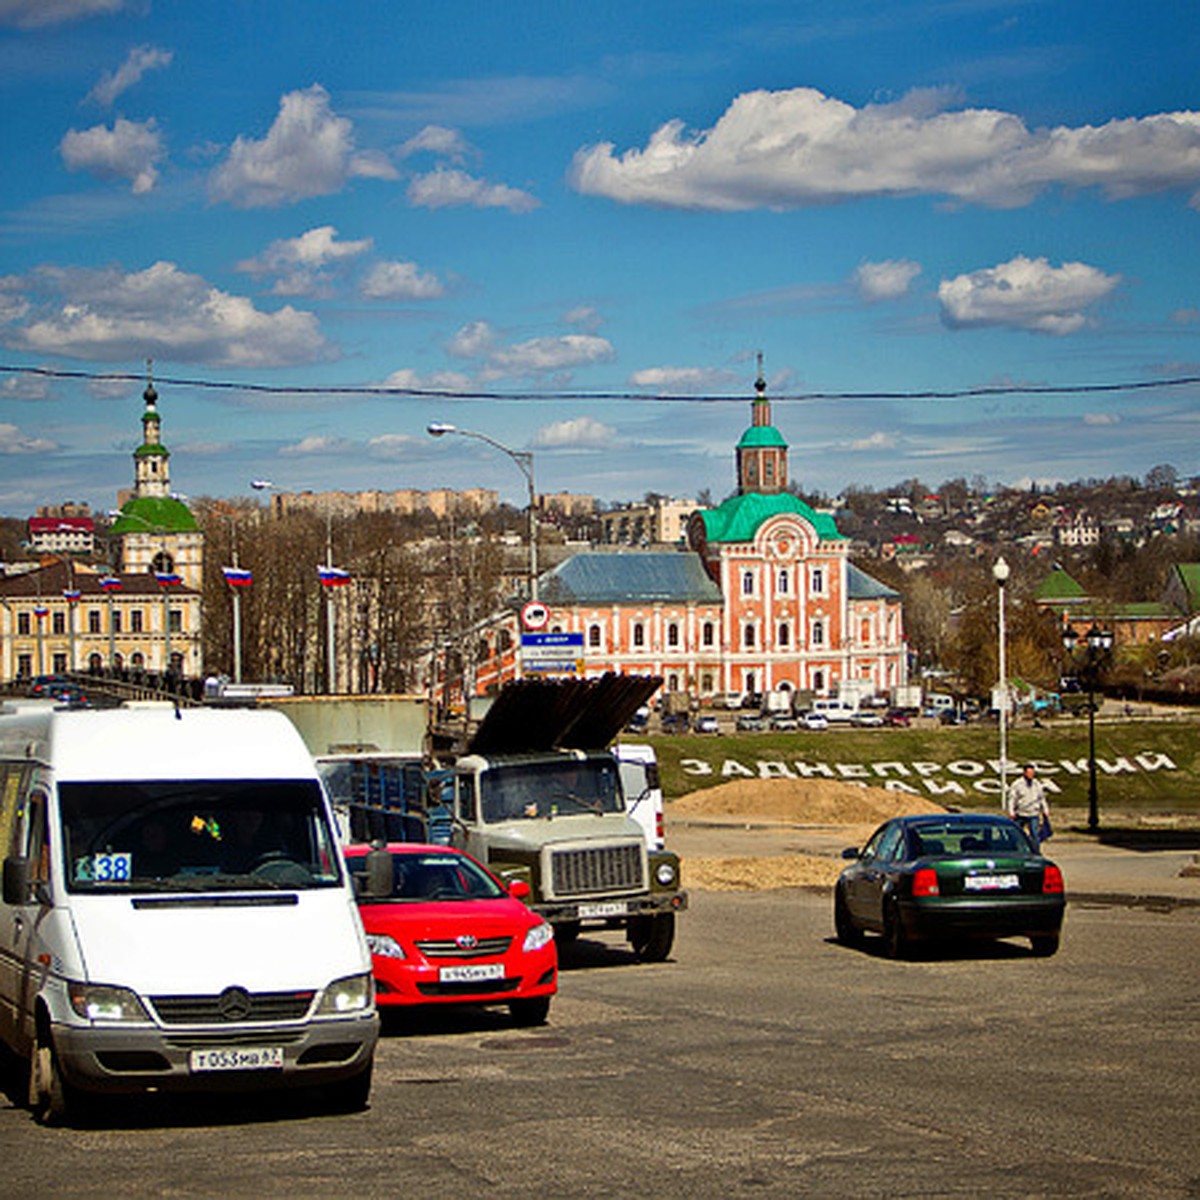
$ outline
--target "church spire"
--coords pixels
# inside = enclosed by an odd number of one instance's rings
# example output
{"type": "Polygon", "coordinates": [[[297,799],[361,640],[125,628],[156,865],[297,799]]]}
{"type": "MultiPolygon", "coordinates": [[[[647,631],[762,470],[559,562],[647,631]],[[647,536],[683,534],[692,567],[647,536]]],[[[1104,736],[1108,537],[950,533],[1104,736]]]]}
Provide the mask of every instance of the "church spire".
{"type": "Polygon", "coordinates": [[[143,433],[142,443],[134,452],[136,493],[140,496],[170,496],[169,470],[169,452],[161,442],[161,418],[157,408],[158,394],[153,384],[152,373],[153,359],[147,359],[147,384],[142,396],[145,406],[142,417],[143,433]]]}
{"type": "Polygon", "coordinates": [[[787,444],[771,422],[771,409],[763,367],[763,356],[761,350],[757,356],[758,371],[754,386],[756,394],[752,404],[751,425],[744,433],[736,448],[737,487],[739,493],[775,494],[785,490],[787,479],[787,444]]]}

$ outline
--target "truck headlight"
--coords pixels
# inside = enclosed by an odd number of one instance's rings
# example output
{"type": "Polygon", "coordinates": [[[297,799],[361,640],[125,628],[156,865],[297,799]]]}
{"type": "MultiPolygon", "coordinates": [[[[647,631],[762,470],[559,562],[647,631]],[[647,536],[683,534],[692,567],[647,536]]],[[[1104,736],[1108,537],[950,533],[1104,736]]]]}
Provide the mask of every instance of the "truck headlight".
{"type": "Polygon", "coordinates": [[[338,1016],[364,1012],[370,1009],[373,999],[373,984],[371,975],[366,973],[337,980],[326,987],[318,1009],[318,1015],[329,1016],[338,1016]]]}
{"type": "Polygon", "coordinates": [[[543,921],[530,929],[525,936],[523,947],[524,952],[533,952],[541,949],[554,939],[552,926],[547,922],[543,921]]]}
{"type": "Polygon", "coordinates": [[[387,935],[366,933],[365,938],[368,947],[372,955],[405,960],[406,956],[402,948],[395,939],[387,935]]]}
{"type": "Polygon", "coordinates": [[[669,886],[675,883],[676,879],[676,870],[674,864],[668,861],[663,861],[658,864],[656,870],[656,878],[658,883],[663,886],[669,886]]]}
{"type": "Polygon", "coordinates": [[[68,990],[71,1007],[78,1016],[97,1022],[145,1023],[149,1021],[149,1016],[137,995],[128,988],[113,986],[77,983],[71,983],[68,990]]]}

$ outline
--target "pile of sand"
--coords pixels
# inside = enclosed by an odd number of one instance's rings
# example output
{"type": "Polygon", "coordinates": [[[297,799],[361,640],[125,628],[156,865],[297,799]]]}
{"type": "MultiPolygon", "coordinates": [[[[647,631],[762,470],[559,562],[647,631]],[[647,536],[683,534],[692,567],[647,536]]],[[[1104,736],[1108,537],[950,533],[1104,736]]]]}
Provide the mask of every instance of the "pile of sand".
{"type": "MultiPolygon", "coordinates": [[[[945,811],[942,807],[918,796],[825,779],[800,780],[782,778],[765,780],[736,780],[686,795],[669,804],[672,819],[713,825],[813,827],[845,829],[847,844],[861,842],[879,824],[890,817],[912,813],[945,811]]],[[[684,885],[698,890],[747,891],[794,887],[824,890],[832,887],[846,862],[829,854],[782,854],[757,857],[732,856],[728,857],[685,856],[683,862],[684,885]]]]}
{"type": "Polygon", "coordinates": [[[893,816],[915,813],[944,811],[943,807],[916,795],[825,779],[797,779],[777,778],[764,780],[739,779],[688,794],[671,803],[671,812],[678,817],[695,820],[722,820],[830,826],[877,824],[893,816]]]}

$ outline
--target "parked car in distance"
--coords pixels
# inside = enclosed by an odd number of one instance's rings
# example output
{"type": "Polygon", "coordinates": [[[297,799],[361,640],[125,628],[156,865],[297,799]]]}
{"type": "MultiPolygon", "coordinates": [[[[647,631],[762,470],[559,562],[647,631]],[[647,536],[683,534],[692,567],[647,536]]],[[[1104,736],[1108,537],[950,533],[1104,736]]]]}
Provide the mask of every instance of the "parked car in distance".
{"type": "Polygon", "coordinates": [[[741,713],[736,719],[735,725],[738,732],[761,732],[767,728],[766,718],[757,713],[741,713]]]}
{"type": "Polygon", "coordinates": [[[917,943],[973,938],[1029,937],[1034,955],[1051,956],[1058,950],[1065,905],[1064,879],[1060,867],[1036,852],[1018,824],[1002,816],[954,813],[898,817],[881,825],[863,848],[843,851],[852,863],[843,870],[835,886],[834,922],[837,939],[845,945],[861,945],[865,931],[881,934],[889,957],[904,958],[917,943]]]}
{"type": "MultiPolygon", "coordinates": [[[[557,986],[557,955],[552,926],[521,902],[529,893],[529,884],[520,880],[507,887],[472,857],[451,847],[413,843],[389,843],[393,884],[390,896],[374,896],[359,888],[358,906],[372,960],[377,1004],[382,1012],[407,1006],[456,1004],[507,1005],[516,1024],[544,1024],[557,986]]],[[[351,876],[365,881],[371,846],[356,844],[344,848],[351,876]]]]}
{"type": "Polygon", "coordinates": [[[688,719],[685,713],[666,713],[661,716],[660,721],[662,733],[669,734],[686,733],[688,729],[688,719]]]}
{"type": "Polygon", "coordinates": [[[777,732],[788,731],[796,731],[799,727],[799,722],[797,718],[790,713],[775,713],[770,718],[770,729],[777,732]]]}
{"type": "Polygon", "coordinates": [[[801,723],[806,730],[813,731],[820,731],[827,730],[829,725],[829,721],[824,715],[813,712],[808,712],[803,715],[801,719],[801,723]]]}
{"type": "Polygon", "coordinates": [[[905,712],[897,710],[891,710],[886,717],[886,724],[891,727],[900,728],[908,728],[911,724],[911,718],[909,714],[905,712]]]}
{"type": "Polygon", "coordinates": [[[884,717],[877,711],[873,710],[864,710],[860,709],[852,718],[852,724],[861,727],[882,727],[885,723],[884,717]]]}
{"type": "Polygon", "coordinates": [[[648,728],[651,715],[651,710],[649,706],[643,705],[638,708],[630,718],[626,726],[626,731],[638,733],[645,732],[648,728]]]}
{"type": "Polygon", "coordinates": [[[720,725],[716,717],[710,714],[705,714],[696,718],[693,724],[693,732],[700,734],[720,734],[721,730],[720,725]]]}

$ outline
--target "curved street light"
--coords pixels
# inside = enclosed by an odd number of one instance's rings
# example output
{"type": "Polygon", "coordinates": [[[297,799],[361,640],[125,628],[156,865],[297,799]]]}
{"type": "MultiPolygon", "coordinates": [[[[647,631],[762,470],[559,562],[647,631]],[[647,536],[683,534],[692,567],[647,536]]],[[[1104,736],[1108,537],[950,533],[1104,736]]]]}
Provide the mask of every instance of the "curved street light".
{"type": "Polygon", "coordinates": [[[482,441],[503,453],[514,461],[524,476],[527,484],[529,503],[528,531],[529,541],[529,600],[538,600],[538,571],[537,548],[536,497],[534,478],[534,457],[531,451],[516,451],[488,435],[475,431],[460,428],[450,423],[440,422],[430,422],[427,426],[428,435],[436,437],[452,434],[482,441]]]}

